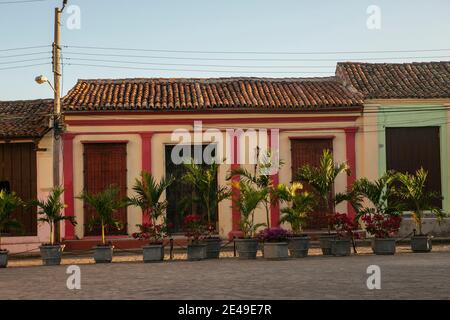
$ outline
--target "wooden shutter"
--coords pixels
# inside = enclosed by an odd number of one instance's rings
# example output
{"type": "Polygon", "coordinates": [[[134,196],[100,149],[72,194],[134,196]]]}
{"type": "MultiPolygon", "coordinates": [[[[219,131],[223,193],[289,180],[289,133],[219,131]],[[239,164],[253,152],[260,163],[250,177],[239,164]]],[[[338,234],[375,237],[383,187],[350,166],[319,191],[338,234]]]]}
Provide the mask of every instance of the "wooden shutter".
{"type": "MultiPolygon", "coordinates": [[[[0,144],[0,183],[4,186],[9,186],[10,190],[16,193],[23,201],[27,202],[37,197],[37,174],[36,151],[34,143],[14,143],[12,144],[0,144]]],[[[11,232],[12,235],[16,235],[37,236],[37,217],[36,208],[24,208],[16,211],[13,215],[22,225],[22,232],[11,232]]]]}
{"type": "MultiPolygon", "coordinates": [[[[333,151],[333,140],[328,138],[324,139],[291,139],[291,161],[292,179],[294,182],[299,168],[307,164],[311,166],[318,166],[320,163],[320,159],[324,150],[328,150],[333,151]]],[[[327,223],[325,213],[317,211],[311,214],[308,220],[307,228],[312,229],[319,229],[327,227],[327,223]]],[[[312,191],[312,188],[308,184],[304,183],[304,191],[312,191]]]]}
{"type": "MultiPolygon", "coordinates": [[[[395,170],[401,172],[406,172],[413,173],[421,167],[428,171],[428,177],[426,186],[426,190],[441,193],[441,172],[439,127],[394,127],[390,128],[386,128],[386,166],[387,170],[395,170]]],[[[442,207],[442,201],[438,200],[433,203],[437,206],[442,207]]]]}
{"type": "MultiPolygon", "coordinates": [[[[127,159],[126,147],[126,143],[88,143],[84,145],[84,187],[87,192],[96,194],[111,185],[117,186],[120,190],[120,198],[127,196],[127,167],[126,163],[127,159]]],[[[97,213],[90,206],[84,205],[85,235],[101,235],[100,227],[96,227],[90,230],[88,223],[97,213]]],[[[116,212],[114,216],[124,226],[120,231],[114,228],[110,228],[107,233],[111,235],[127,234],[127,208],[122,208],[116,212]]]]}

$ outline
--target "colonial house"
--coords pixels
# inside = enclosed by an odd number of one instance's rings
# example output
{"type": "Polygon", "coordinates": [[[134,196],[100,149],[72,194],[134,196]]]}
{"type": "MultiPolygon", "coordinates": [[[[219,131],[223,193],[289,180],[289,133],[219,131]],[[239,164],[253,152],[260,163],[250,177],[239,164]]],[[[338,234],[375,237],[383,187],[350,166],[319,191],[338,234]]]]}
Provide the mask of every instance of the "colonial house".
{"type": "MultiPolygon", "coordinates": [[[[214,141],[206,134],[208,129],[219,131],[219,140],[235,142],[226,162],[221,165],[217,179],[220,185],[227,184],[226,178],[231,168],[243,164],[250,170],[252,166],[249,161],[238,161],[239,152],[249,151],[251,142],[245,137],[249,130],[268,130],[269,134],[279,133],[279,140],[258,137],[258,147],[263,149],[273,143],[279,144],[279,156],[285,162],[280,171],[274,174],[275,181],[289,183],[299,167],[306,163],[316,164],[325,148],[332,150],[336,161],[347,161],[354,173],[351,177],[341,176],[336,184],[336,191],[344,191],[360,173],[356,159],[361,138],[357,136],[363,104],[362,95],[347,89],[333,77],[329,78],[283,79],[253,78],[181,79],[147,79],[81,80],[70,90],[64,99],[64,111],[67,130],[63,138],[64,185],[65,189],[66,214],[77,216],[78,226],[65,225],[65,239],[97,237],[85,225],[93,213],[76,197],[83,189],[94,193],[111,184],[119,186],[123,195],[133,195],[132,186],[142,170],[148,171],[158,178],[168,174],[176,175],[177,181],[165,192],[168,203],[168,219],[174,226],[175,231],[181,231],[182,197],[191,192],[179,181],[184,170],[182,165],[175,163],[171,154],[175,144],[172,134],[176,130],[185,130],[196,144],[208,144],[214,141]],[[195,124],[201,120],[203,136],[195,141],[195,124]],[[243,139],[239,138],[236,129],[241,129],[243,139]]],[[[232,200],[221,202],[218,212],[218,231],[223,238],[238,230],[239,213],[232,200]]],[[[143,220],[138,208],[129,207],[116,215],[126,227],[117,234],[125,236],[136,230],[136,224],[143,220]]],[[[275,206],[271,208],[271,224],[276,225],[279,219],[279,207],[275,206]]],[[[342,204],[339,211],[347,213],[347,204],[342,204]]],[[[258,220],[265,221],[265,214],[260,212],[258,220]]],[[[224,149],[222,155],[228,155],[224,149]]]]}
{"type": "MultiPolygon", "coordinates": [[[[299,167],[305,164],[317,164],[324,149],[331,150],[336,161],[346,161],[352,172],[351,176],[338,176],[334,192],[343,192],[359,177],[377,178],[387,170],[414,171],[421,166],[429,171],[429,189],[442,192],[444,199],[439,205],[448,212],[450,205],[449,175],[448,160],[450,156],[448,123],[450,119],[450,63],[369,64],[338,63],[335,77],[313,78],[189,78],[105,79],[79,80],[63,99],[63,109],[66,128],[62,138],[61,172],[64,189],[65,215],[76,217],[78,223],[75,227],[70,224],[63,225],[61,232],[67,243],[86,242],[86,248],[98,239],[98,231],[88,228],[88,222],[94,213],[77,197],[82,191],[97,192],[112,184],[119,186],[122,195],[133,196],[133,184],[142,171],[151,172],[157,179],[171,174],[177,179],[164,195],[168,202],[167,215],[176,232],[181,232],[182,215],[186,210],[182,199],[193,191],[180,181],[185,169],[174,156],[177,146],[181,145],[195,158],[207,155],[222,160],[216,182],[221,185],[231,185],[227,178],[231,169],[241,165],[250,170],[254,167],[252,151],[278,150],[277,154],[284,163],[280,170],[272,173],[273,180],[288,184],[292,181],[299,167]]],[[[49,128],[50,101],[35,101],[0,103],[0,182],[26,199],[45,195],[52,186],[51,135],[49,128]]],[[[224,239],[238,231],[239,212],[232,199],[221,202],[216,218],[219,233],[224,239]]],[[[126,227],[109,233],[110,239],[128,239],[144,218],[138,208],[129,207],[116,213],[116,217],[126,227]]],[[[19,212],[28,228],[27,236],[6,238],[5,243],[34,243],[34,247],[46,239],[45,230],[36,225],[35,213],[29,215],[19,212]]],[[[270,221],[273,226],[279,224],[280,208],[274,205],[270,209],[270,221]]],[[[427,229],[439,235],[448,231],[429,220],[427,229]]],[[[353,214],[349,203],[342,203],[335,210],[353,214]]],[[[256,215],[259,222],[266,222],[262,207],[256,215]]],[[[412,227],[411,223],[403,225],[402,234],[407,234],[412,227]]],[[[310,229],[322,228],[320,221],[312,221],[310,229]]],[[[8,249],[19,250],[11,245],[8,249]]]]}
{"type": "MultiPolygon", "coordinates": [[[[365,151],[357,153],[358,163],[367,178],[376,178],[388,170],[414,172],[422,166],[428,171],[428,182],[427,189],[442,193],[443,201],[437,201],[436,205],[448,212],[450,207],[450,195],[449,184],[450,132],[448,128],[450,121],[450,61],[440,62],[389,64],[354,63],[337,63],[336,75],[340,82],[351,90],[356,90],[364,95],[364,110],[360,131],[363,135],[362,147],[365,151]]],[[[435,219],[429,218],[424,221],[424,231],[439,235],[448,235],[450,231],[450,218],[444,224],[438,225],[435,219]]],[[[400,234],[407,235],[415,226],[405,218],[400,234]]]]}
{"type": "MultiPolygon", "coordinates": [[[[45,197],[52,188],[52,137],[50,119],[53,106],[52,100],[30,100],[28,101],[0,101],[0,188],[16,192],[24,201],[45,197]]],[[[22,230],[8,232],[8,237],[2,237],[2,246],[13,252],[23,252],[35,250],[41,242],[48,242],[49,231],[47,227],[37,223],[37,214],[35,208],[26,208],[16,211],[14,216],[22,224],[22,230]]]]}

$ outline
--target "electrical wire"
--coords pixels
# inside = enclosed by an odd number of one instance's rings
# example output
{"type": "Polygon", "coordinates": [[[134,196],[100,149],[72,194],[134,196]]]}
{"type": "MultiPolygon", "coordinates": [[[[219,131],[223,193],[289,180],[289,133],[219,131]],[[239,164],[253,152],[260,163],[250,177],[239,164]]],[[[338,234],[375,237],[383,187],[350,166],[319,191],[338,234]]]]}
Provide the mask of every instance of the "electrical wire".
{"type": "Polygon", "coordinates": [[[14,61],[0,62],[0,65],[11,64],[27,62],[33,61],[37,61],[48,60],[52,58],[50,57],[47,57],[43,58],[36,58],[32,59],[18,60],[14,61]]]}
{"type": "Polygon", "coordinates": [[[40,48],[51,47],[51,45],[43,45],[39,46],[35,46],[25,47],[14,48],[0,49],[0,52],[14,51],[21,50],[35,49],[40,48]]]}
{"type": "Polygon", "coordinates": [[[164,59],[165,60],[186,60],[209,61],[260,61],[283,62],[306,61],[330,61],[334,62],[357,61],[362,61],[390,59],[417,59],[440,58],[446,58],[450,59],[450,53],[446,56],[420,57],[421,56],[409,57],[396,57],[376,58],[372,57],[351,59],[347,58],[333,59],[312,59],[290,58],[221,58],[199,57],[190,57],[168,56],[131,55],[125,54],[103,53],[79,52],[69,51],[65,51],[66,54],[71,55],[101,56],[132,58],[164,59]]]}
{"type": "Polygon", "coordinates": [[[95,64],[66,63],[63,63],[67,66],[79,66],[94,67],[118,69],[146,70],[159,71],[167,71],[190,72],[194,72],[217,73],[231,73],[244,74],[242,73],[251,74],[334,74],[333,72],[317,71],[312,72],[306,71],[299,72],[291,71],[247,71],[225,70],[212,70],[182,69],[178,69],[156,68],[148,68],[128,66],[101,65],[95,64]]]}
{"type": "Polygon", "coordinates": [[[169,53],[210,54],[245,54],[278,55],[309,55],[316,54],[314,55],[323,54],[359,54],[382,53],[406,53],[415,52],[413,53],[424,52],[450,51],[450,49],[425,49],[403,50],[384,50],[362,51],[322,51],[300,52],[272,51],[265,51],[267,52],[259,51],[211,51],[189,50],[178,50],[156,49],[114,47],[88,46],[63,45],[64,48],[90,49],[93,50],[105,50],[128,51],[157,52],[169,53]]]}
{"type": "Polygon", "coordinates": [[[34,64],[19,66],[8,67],[0,68],[0,70],[6,70],[17,69],[30,67],[39,66],[48,65],[52,63],[41,63],[39,64],[34,64]]]}
{"type": "Polygon", "coordinates": [[[333,72],[335,67],[336,66],[287,66],[285,65],[279,66],[269,65],[271,66],[257,65],[226,65],[204,64],[189,64],[167,63],[154,63],[133,61],[115,60],[98,59],[76,58],[64,58],[65,60],[86,61],[98,62],[115,63],[137,64],[148,65],[174,66],[200,67],[213,67],[246,68],[333,68],[333,72]]]}

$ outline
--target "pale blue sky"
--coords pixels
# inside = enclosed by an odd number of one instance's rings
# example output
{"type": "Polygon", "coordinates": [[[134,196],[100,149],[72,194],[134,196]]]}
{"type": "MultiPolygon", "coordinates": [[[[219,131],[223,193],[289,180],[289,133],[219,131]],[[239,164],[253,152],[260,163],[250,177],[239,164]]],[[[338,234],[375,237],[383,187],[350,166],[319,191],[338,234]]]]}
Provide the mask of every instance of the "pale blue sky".
{"type": "MultiPolygon", "coordinates": [[[[81,30],[62,29],[62,43],[71,46],[90,46],[191,51],[316,52],[395,50],[450,49],[450,0],[411,1],[401,0],[345,0],[339,1],[253,0],[69,0],[69,4],[77,4],[81,10],[81,30]],[[369,30],[366,26],[367,15],[366,10],[369,5],[378,5],[381,10],[381,30],[369,30]]],[[[253,76],[287,77],[296,76],[320,76],[333,75],[336,59],[354,60],[359,59],[371,62],[396,62],[450,60],[450,51],[390,53],[285,55],[279,54],[242,54],[218,53],[212,54],[198,53],[98,50],[75,48],[65,48],[63,53],[67,63],[116,66],[127,66],[135,68],[186,69],[191,71],[119,69],[68,65],[64,67],[64,93],[73,86],[78,78],[181,77],[253,76]],[[129,55],[175,57],[184,59],[150,58],[136,58],[129,55]],[[275,59],[276,61],[235,60],[214,60],[210,59],[275,59]],[[326,59],[317,61],[281,61],[284,59],[326,59]],[[119,54],[127,57],[109,56],[105,54],[119,54]],[[82,55],[78,53],[93,53],[98,55],[82,55]],[[214,65],[214,67],[192,66],[197,65],[214,65]],[[199,70],[211,70],[214,72],[196,72],[199,70]],[[113,60],[106,63],[94,60],[113,60]],[[75,57],[89,60],[73,60],[75,57]],[[382,60],[368,60],[375,57],[382,60]],[[400,59],[389,58],[409,57],[400,59]]],[[[33,80],[36,75],[43,74],[51,78],[51,65],[46,65],[15,69],[3,69],[10,67],[50,62],[50,47],[13,51],[1,51],[11,48],[46,45],[51,45],[53,34],[53,7],[63,1],[52,0],[20,4],[1,4],[4,0],[0,0],[0,100],[13,100],[51,97],[52,93],[47,86],[38,86],[33,80]],[[7,56],[44,52],[40,54],[7,58],[7,56]]],[[[63,24],[69,15],[65,14],[63,18],[63,24]]]]}

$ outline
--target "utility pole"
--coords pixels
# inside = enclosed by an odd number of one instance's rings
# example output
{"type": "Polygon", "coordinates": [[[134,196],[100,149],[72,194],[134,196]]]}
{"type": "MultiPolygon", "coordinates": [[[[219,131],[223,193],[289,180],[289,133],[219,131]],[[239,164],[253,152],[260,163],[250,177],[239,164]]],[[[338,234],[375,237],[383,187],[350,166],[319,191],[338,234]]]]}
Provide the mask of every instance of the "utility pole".
{"type": "MultiPolygon", "coordinates": [[[[63,126],[61,114],[61,16],[68,0],[64,0],[63,3],[62,8],[55,8],[54,27],[53,57],[54,90],[53,126],[53,187],[59,187],[61,183],[60,180],[60,162],[61,140],[61,133],[63,126]]],[[[56,239],[60,240],[60,227],[58,223],[55,229],[56,233],[56,239]]]]}

